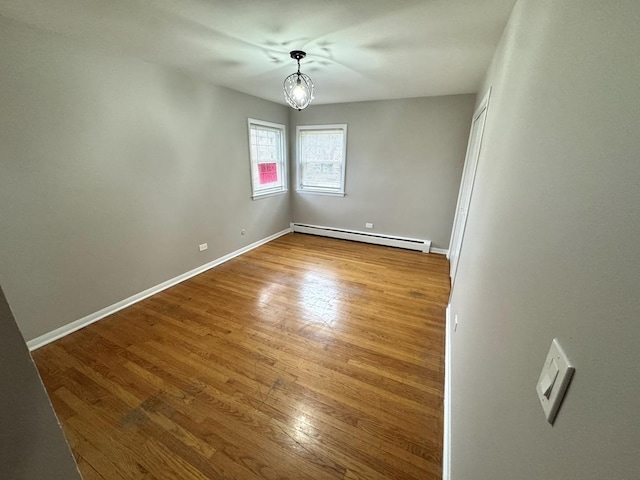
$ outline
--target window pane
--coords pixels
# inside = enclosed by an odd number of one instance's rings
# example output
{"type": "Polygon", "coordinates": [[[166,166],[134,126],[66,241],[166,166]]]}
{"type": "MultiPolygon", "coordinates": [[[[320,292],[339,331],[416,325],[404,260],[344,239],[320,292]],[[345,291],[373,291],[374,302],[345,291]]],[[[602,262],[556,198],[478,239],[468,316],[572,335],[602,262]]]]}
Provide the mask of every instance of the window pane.
{"type": "Polygon", "coordinates": [[[250,133],[249,137],[253,196],[278,192],[286,190],[286,183],[284,145],[284,126],[254,120],[250,120],[250,133]]]}
{"type": "Polygon", "coordinates": [[[343,191],[344,145],[344,129],[317,129],[317,128],[306,130],[302,127],[299,131],[299,162],[301,187],[313,188],[337,191],[343,191]]]}

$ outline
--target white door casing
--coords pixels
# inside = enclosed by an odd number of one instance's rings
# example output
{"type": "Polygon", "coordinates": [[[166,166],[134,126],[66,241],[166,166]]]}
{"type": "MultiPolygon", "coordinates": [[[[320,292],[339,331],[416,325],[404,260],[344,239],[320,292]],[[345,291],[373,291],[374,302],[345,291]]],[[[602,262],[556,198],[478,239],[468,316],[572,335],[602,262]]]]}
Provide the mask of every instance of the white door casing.
{"type": "Polygon", "coordinates": [[[460,254],[463,242],[464,235],[473,189],[484,129],[491,91],[490,87],[473,116],[471,129],[458,198],[449,248],[450,272],[451,284],[453,289],[460,254]]]}

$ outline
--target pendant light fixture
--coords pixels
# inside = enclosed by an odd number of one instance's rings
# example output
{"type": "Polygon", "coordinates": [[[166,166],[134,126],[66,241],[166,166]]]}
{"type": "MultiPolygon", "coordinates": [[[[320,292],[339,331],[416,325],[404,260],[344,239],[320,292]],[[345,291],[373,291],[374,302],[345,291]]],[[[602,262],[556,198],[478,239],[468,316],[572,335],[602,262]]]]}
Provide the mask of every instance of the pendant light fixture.
{"type": "Polygon", "coordinates": [[[295,50],[290,52],[290,56],[297,61],[298,67],[297,73],[290,74],[284,81],[283,89],[286,101],[291,107],[299,111],[307,107],[314,98],[314,86],[309,76],[300,72],[300,60],[306,57],[306,53],[303,51],[295,50]]]}

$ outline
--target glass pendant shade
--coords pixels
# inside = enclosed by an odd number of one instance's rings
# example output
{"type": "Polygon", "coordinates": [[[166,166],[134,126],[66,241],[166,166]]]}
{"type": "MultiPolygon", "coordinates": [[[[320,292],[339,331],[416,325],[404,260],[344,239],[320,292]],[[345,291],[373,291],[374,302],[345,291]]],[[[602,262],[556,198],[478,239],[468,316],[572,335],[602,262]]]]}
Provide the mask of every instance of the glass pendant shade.
{"type": "Polygon", "coordinates": [[[299,51],[293,51],[289,54],[298,62],[298,71],[290,75],[285,79],[283,87],[285,99],[290,106],[299,111],[307,107],[314,98],[314,86],[309,76],[300,72],[300,59],[306,56],[305,52],[299,51]]]}
{"type": "Polygon", "coordinates": [[[300,73],[294,73],[285,79],[283,88],[286,101],[291,107],[300,111],[308,106],[314,98],[314,86],[312,81],[306,74],[300,73]]]}

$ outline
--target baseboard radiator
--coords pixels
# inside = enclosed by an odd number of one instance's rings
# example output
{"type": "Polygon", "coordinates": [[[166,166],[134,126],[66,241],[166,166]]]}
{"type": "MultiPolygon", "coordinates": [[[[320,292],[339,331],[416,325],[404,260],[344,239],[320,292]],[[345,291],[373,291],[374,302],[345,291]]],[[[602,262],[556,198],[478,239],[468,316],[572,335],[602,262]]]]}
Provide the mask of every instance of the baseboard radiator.
{"type": "Polygon", "coordinates": [[[429,253],[431,248],[431,241],[426,240],[379,234],[320,226],[292,223],[290,231],[334,238],[343,239],[367,243],[401,248],[429,253]]]}

